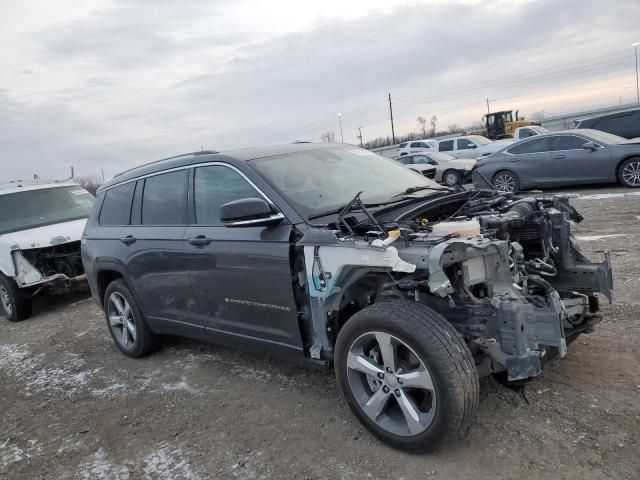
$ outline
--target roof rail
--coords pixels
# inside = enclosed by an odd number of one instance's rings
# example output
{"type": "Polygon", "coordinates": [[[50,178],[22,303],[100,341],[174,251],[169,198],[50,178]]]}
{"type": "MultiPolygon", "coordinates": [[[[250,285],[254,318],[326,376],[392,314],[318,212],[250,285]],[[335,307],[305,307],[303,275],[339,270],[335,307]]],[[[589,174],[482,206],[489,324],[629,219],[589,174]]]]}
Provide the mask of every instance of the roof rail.
{"type": "Polygon", "coordinates": [[[214,154],[220,153],[219,151],[211,150],[203,150],[199,151],[186,153],[164,158],[157,160],[145,163],[132,168],[121,172],[114,175],[114,179],[124,174],[138,169],[147,166],[152,165],[156,163],[188,156],[194,156],[214,154]]]}

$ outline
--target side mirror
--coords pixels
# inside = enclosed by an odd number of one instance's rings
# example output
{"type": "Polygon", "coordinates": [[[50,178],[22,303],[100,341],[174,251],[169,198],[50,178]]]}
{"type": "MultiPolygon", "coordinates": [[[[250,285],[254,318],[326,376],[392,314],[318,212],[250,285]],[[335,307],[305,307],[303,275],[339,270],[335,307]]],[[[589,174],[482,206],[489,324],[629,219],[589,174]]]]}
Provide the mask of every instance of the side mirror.
{"type": "Polygon", "coordinates": [[[598,146],[593,142],[590,141],[585,143],[582,146],[584,149],[592,151],[596,151],[598,148],[598,146]]]}
{"type": "Polygon", "coordinates": [[[220,209],[220,219],[225,226],[229,227],[260,226],[264,226],[281,222],[284,218],[283,213],[274,213],[271,208],[264,199],[256,198],[247,198],[233,201],[222,205],[220,209]]]}

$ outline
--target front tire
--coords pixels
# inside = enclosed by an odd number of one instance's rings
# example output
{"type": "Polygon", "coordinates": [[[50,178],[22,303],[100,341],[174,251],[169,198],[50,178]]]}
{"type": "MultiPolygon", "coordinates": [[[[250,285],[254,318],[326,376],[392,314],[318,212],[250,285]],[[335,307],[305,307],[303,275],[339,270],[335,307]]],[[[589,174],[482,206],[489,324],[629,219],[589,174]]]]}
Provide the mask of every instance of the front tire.
{"type": "Polygon", "coordinates": [[[620,165],[618,169],[618,179],[621,184],[629,188],[640,188],[640,157],[634,157],[625,160],[620,165]]]}
{"type": "Polygon", "coordinates": [[[448,186],[452,187],[461,183],[462,179],[461,175],[458,171],[454,170],[448,170],[443,173],[443,183],[448,186]]]}
{"type": "Polygon", "coordinates": [[[159,348],[159,341],[157,337],[149,328],[141,312],[133,295],[124,280],[118,279],[109,284],[105,293],[103,306],[108,327],[113,340],[122,353],[133,358],[141,357],[159,348]]]}
{"type": "Polygon", "coordinates": [[[335,372],[340,389],[352,412],[372,434],[392,447],[411,452],[425,452],[462,437],[468,430],[477,406],[479,386],[477,372],[471,352],[453,326],[442,316],[422,304],[406,301],[391,301],[372,305],[355,314],[340,331],[335,348],[335,372]]]}
{"type": "Polygon", "coordinates": [[[22,291],[18,287],[14,280],[0,273],[0,314],[12,322],[16,322],[24,320],[30,317],[32,312],[32,304],[30,299],[26,297],[22,291]]]}
{"type": "Polygon", "coordinates": [[[519,191],[520,187],[519,181],[516,175],[512,171],[503,170],[495,174],[492,182],[495,190],[501,193],[516,193],[519,191]]]}

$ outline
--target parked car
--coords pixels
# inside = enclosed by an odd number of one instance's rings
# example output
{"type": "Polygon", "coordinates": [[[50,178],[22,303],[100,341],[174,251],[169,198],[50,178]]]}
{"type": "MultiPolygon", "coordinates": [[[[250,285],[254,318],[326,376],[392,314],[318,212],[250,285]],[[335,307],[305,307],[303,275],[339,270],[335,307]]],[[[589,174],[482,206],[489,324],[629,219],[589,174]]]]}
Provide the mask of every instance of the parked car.
{"type": "Polygon", "coordinates": [[[84,281],[85,277],[80,254],[80,238],[95,198],[79,185],[70,183],[56,184],[30,184],[19,181],[0,188],[0,313],[11,321],[20,321],[31,316],[31,299],[47,287],[67,287],[73,282],[84,281]]]}
{"type": "Polygon", "coordinates": [[[457,158],[466,157],[478,157],[488,155],[497,151],[507,146],[511,143],[511,139],[492,141],[480,135],[469,135],[443,139],[438,142],[438,152],[444,152],[457,158]]]}
{"type": "Polygon", "coordinates": [[[564,196],[520,198],[487,190],[452,191],[371,152],[346,145],[296,144],[173,157],[122,173],[101,187],[83,235],[82,257],[95,301],[104,309],[107,327],[117,347],[129,357],[139,357],[157,348],[159,334],[175,334],[277,354],[319,366],[334,367],[338,385],[351,410],[369,431],[395,448],[423,452],[462,436],[472,423],[478,401],[479,377],[499,372],[511,382],[540,376],[544,361],[554,355],[564,357],[569,343],[599,321],[597,291],[611,299],[611,270],[609,262],[592,263],[576,250],[569,227],[582,219],[564,196]]]}
{"type": "Polygon", "coordinates": [[[437,152],[430,152],[422,154],[408,155],[393,159],[400,163],[414,169],[426,165],[434,166],[432,176],[427,177],[434,179],[438,182],[450,186],[459,185],[471,179],[471,171],[476,162],[475,159],[460,158],[458,159],[445,153],[437,152]]]}
{"type": "Polygon", "coordinates": [[[398,145],[397,155],[402,156],[414,153],[430,151],[435,151],[437,148],[437,141],[433,140],[420,140],[418,141],[404,142],[398,145]]]}
{"type": "Polygon", "coordinates": [[[576,123],[576,128],[581,129],[595,129],[623,137],[629,139],[640,137],[640,108],[629,110],[592,117],[581,120],[576,123]]]}
{"type": "MultiPolygon", "coordinates": [[[[426,164],[406,164],[405,167],[429,179],[434,179],[436,175],[436,167],[432,165],[424,163],[426,164]]],[[[405,157],[399,157],[402,158],[407,158],[405,157]]]]}
{"type": "Polygon", "coordinates": [[[583,129],[576,129],[545,134],[521,141],[502,151],[478,160],[473,175],[473,184],[480,188],[492,187],[502,192],[515,192],[527,188],[619,182],[623,186],[634,188],[640,187],[640,139],[630,140],[597,130],[583,129]]]}
{"type": "Polygon", "coordinates": [[[512,139],[505,139],[510,141],[513,143],[530,137],[535,136],[546,133],[549,133],[549,130],[541,126],[535,125],[530,125],[528,126],[518,127],[515,131],[512,139]]]}

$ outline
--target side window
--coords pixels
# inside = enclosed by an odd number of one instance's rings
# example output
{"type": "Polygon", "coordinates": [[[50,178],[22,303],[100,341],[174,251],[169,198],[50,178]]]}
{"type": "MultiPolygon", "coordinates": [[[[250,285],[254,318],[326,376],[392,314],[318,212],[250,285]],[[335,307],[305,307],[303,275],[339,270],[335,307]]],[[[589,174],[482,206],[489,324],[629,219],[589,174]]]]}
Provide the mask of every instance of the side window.
{"type": "Polygon", "coordinates": [[[187,224],[187,170],[178,171],[162,174],[146,178],[144,188],[142,203],[142,225],[183,225],[187,224]]]}
{"type": "Polygon", "coordinates": [[[223,166],[208,166],[196,168],[194,185],[195,195],[196,223],[206,225],[222,225],[219,215],[220,207],[224,204],[236,200],[247,198],[261,198],[260,194],[238,173],[233,169],[223,166]]]}
{"type": "Polygon", "coordinates": [[[493,126],[495,123],[495,117],[494,115],[491,115],[487,116],[487,123],[489,126],[493,126]]]}
{"type": "Polygon", "coordinates": [[[459,150],[477,148],[477,146],[471,141],[467,139],[458,139],[457,141],[459,150]]]}
{"type": "Polygon", "coordinates": [[[421,147],[421,143],[419,142],[413,142],[409,145],[411,149],[412,148],[417,148],[421,147]]]}
{"type": "Polygon", "coordinates": [[[551,150],[557,151],[562,150],[579,150],[583,148],[582,145],[588,141],[584,139],[573,135],[561,135],[557,136],[551,137],[551,150]]]}
{"type": "Polygon", "coordinates": [[[520,131],[519,135],[521,139],[527,138],[533,136],[537,135],[536,134],[532,129],[526,128],[522,128],[520,131]]]}
{"type": "Polygon", "coordinates": [[[454,141],[452,140],[447,140],[439,142],[439,151],[452,151],[453,149],[453,145],[454,141]]]}
{"type": "Polygon", "coordinates": [[[428,158],[424,156],[420,155],[418,156],[414,156],[413,159],[413,163],[416,164],[425,164],[430,163],[428,158]]]}
{"type": "Polygon", "coordinates": [[[604,118],[598,121],[594,126],[594,128],[610,133],[622,136],[633,136],[634,116],[633,112],[628,114],[618,115],[604,118]]]}
{"type": "Polygon", "coordinates": [[[411,164],[411,161],[412,157],[408,156],[404,156],[397,160],[400,164],[405,165],[411,164]]]}
{"type": "Polygon", "coordinates": [[[509,149],[507,153],[516,154],[524,154],[545,152],[550,150],[548,143],[548,138],[546,137],[544,138],[537,138],[523,142],[509,149]]]}
{"type": "Polygon", "coordinates": [[[405,142],[400,144],[399,143],[398,148],[403,148],[407,146],[407,142],[405,142]]]}
{"type": "Polygon", "coordinates": [[[105,192],[105,196],[102,205],[99,217],[99,223],[102,225],[128,225],[130,221],[131,206],[136,182],[130,182],[119,186],[111,188],[105,192]]]}

